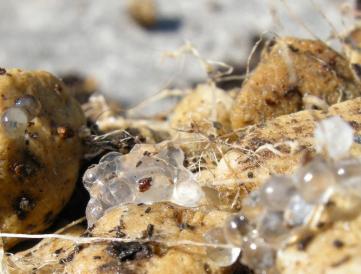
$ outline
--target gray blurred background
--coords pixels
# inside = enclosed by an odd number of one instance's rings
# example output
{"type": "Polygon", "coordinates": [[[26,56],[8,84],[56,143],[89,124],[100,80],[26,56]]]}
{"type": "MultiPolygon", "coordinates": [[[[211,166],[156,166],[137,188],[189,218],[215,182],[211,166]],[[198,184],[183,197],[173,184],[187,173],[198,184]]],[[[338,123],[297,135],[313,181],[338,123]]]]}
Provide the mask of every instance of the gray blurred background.
{"type": "Polygon", "coordinates": [[[15,67],[27,69],[42,69],[61,75],[65,73],[74,72],[95,77],[99,83],[101,90],[110,96],[127,104],[134,104],[165,87],[184,87],[204,80],[206,75],[197,61],[190,57],[174,59],[162,58],[164,51],[176,50],[188,40],[196,47],[204,58],[228,62],[233,65],[240,66],[244,63],[252,48],[252,44],[259,35],[267,31],[273,32],[279,35],[292,35],[310,38],[314,35],[327,40],[333,32],[333,25],[339,33],[350,27],[353,22],[351,11],[353,1],[329,0],[307,0],[303,1],[287,0],[287,4],[280,0],[155,0],[156,22],[150,27],[136,22],[129,11],[129,0],[18,0],[14,1],[0,0],[0,67],[15,67]],[[307,29],[312,30],[312,35],[307,29]]]}

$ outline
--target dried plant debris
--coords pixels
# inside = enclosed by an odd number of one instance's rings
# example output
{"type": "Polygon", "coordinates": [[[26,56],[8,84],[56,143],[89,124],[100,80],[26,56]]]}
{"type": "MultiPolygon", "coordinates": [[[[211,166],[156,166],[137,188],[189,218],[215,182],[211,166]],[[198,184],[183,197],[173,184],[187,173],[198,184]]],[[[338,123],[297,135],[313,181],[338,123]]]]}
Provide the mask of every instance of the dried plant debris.
{"type": "Polygon", "coordinates": [[[137,129],[129,128],[117,130],[112,132],[103,134],[97,128],[94,130],[89,130],[83,131],[83,139],[86,149],[84,157],[91,160],[108,152],[118,152],[124,154],[129,153],[134,146],[138,144],[146,142],[146,139],[137,129]]]}
{"type": "Polygon", "coordinates": [[[211,84],[204,84],[198,86],[193,90],[179,102],[174,110],[170,119],[170,124],[172,128],[184,131],[192,129],[192,125],[197,125],[200,131],[204,133],[223,134],[229,132],[231,128],[230,121],[230,113],[233,102],[233,99],[227,93],[211,84]]]}
{"type": "Polygon", "coordinates": [[[118,152],[122,154],[128,154],[135,145],[145,143],[150,144],[154,144],[170,138],[170,130],[166,122],[153,120],[130,119],[126,118],[121,106],[109,101],[102,94],[94,94],[88,98],[87,102],[82,105],[83,110],[88,121],[87,122],[88,127],[82,131],[82,138],[85,145],[85,150],[84,157],[91,163],[97,160],[108,152],[118,152]]]}
{"type": "MultiPolygon", "coordinates": [[[[0,231],[5,232],[32,233],[41,231],[48,227],[54,218],[64,206],[72,194],[78,174],[83,147],[78,134],[79,129],[85,125],[85,118],[78,103],[70,95],[63,83],[49,73],[39,71],[27,72],[16,69],[9,69],[0,76],[0,109],[1,115],[0,140],[0,168],[1,172],[0,179],[1,196],[0,201],[1,214],[0,219],[0,231]]],[[[15,243],[14,239],[3,239],[6,249],[15,243]]]]}
{"type": "Polygon", "coordinates": [[[87,100],[83,105],[82,103],[82,108],[88,120],[89,120],[94,123],[107,118],[111,118],[115,116],[118,116],[121,111],[121,107],[117,104],[112,103],[104,97],[104,95],[97,93],[93,93],[87,100]]]}
{"type": "Polygon", "coordinates": [[[273,40],[268,43],[262,54],[261,62],[245,82],[236,99],[231,112],[231,120],[233,129],[237,129],[247,125],[263,122],[277,116],[302,110],[305,106],[317,108],[321,106],[334,104],[338,102],[354,98],[360,95],[360,81],[355,77],[348,60],[321,41],[305,40],[288,37],[273,40]],[[311,104],[305,104],[310,100],[307,96],[316,97],[316,101],[311,99],[311,104]],[[315,102],[313,107],[312,100],[315,102]]]}
{"type": "Polygon", "coordinates": [[[170,118],[171,134],[176,143],[184,150],[188,167],[195,172],[208,167],[211,165],[216,165],[217,159],[227,148],[227,141],[235,137],[231,131],[230,114],[233,102],[233,98],[226,92],[218,88],[212,83],[199,85],[194,89],[189,91],[187,95],[181,100],[174,110],[170,118]]]}

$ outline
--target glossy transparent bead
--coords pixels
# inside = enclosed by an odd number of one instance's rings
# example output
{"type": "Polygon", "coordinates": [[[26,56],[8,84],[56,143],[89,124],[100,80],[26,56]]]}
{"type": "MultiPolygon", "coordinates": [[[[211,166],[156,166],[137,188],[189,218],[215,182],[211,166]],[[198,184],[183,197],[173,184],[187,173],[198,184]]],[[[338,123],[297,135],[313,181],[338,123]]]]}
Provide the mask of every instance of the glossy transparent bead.
{"type": "Polygon", "coordinates": [[[37,116],[40,113],[41,109],[41,105],[38,99],[31,95],[26,95],[19,98],[15,101],[15,106],[21,108],[22,108],[27,111],[30,120],[37,116]]]}
{"type": "Polygon", "coordinates": [[[250,193],[243,201],[242,213],[250,220],[253,220],[257,218],[262,213],[263,209],[263,204],[261,203],[260,192],[259,190],[255,190],[250,193]]]}
{"type": "Polygon", "coordinates": [[[88,203],[86,209],[86,213],[85,211],[87,221],[88,223],[88,227],[91,227],[104,213],[104,209],[100,201],[94,198],[91,198],[88,203]]]}
{"type": "Polygon", "coordinates": [[[295,191],[295,189],[290,178],[282,176],[273,176],[264,184],[260,191],[260,202],[268,209],[276,211],[278,210],[282,210],[286,207],[289,202],[290,198],[295,191]]]}
{"type": "Polygon", "coordinates": [[[90,184],[94,183],[97,179],[98,178],[97,173],[97,167],[95,166],[88,168],[84,174],[83,177],[83,181],[88,183],[90,184]]]}
{"type": "Polygon", "coordinates": [[[83,176],[83,182],[86,189],[88,189],[92,187],[99,178],[98,170],[99,172],[99,170],[97,166],[93,166],[89,168],[85,171],[85,172],[83,176]]]}
{"type": "Polygon", "coordinates": [[[314,206],[306,202],[300,195],[296,194],[291,198],[289,203],[285,211],[284,216],[286,222],[289,226],[294,227],[300,226],[305,224],[307,222],[308,218],[312,212],[314,206]]]}
{"type": "Polygon", "coordinates": [[[121,162],[120,158],[115,158],[114,160],[110,161],[104,161],[100,163],[97,165],[99,172],[104,179],[111,179],[117,176],[119,177],[122,176],[121,162]]]}
{"type": "Polygon", "coordinates": [[[271,248],[272,247],[259,238],[248,238],[243,242],[242,247],[242,251],[241,262],[251,268],[256,270],[256,272],[266,270],[273,267],[275,263],[275,250],[271,248]]]}
{"type": "Polygon", "coordinates": [[[317,152],[321,153],[325,150],[332,159],[338,159],[347,156],[353,142],[353,131],[352,127],[339,116],[336,116],[325,119],[318,123],[316,127],[314,135],[315,139],[315,145],[317,152]]]}
{"type": "Polygon", "coordinates": [[[134,190],[128,183],[120,178],[117,178],[117,177],[107,181],[102,188],[101,200],[107,205],[111,207],[112,206],[124,204],[124,203],[128,203],[134,201],[135,197],[134,190]]]}
{"type": "Polygon", "coordinates": [[[182,169],[177,169],[177,171],[173,178],[174,183],[189,181],[195,181],[194,178],[193,174],[189,171],[184,168],[180,168],[182,169]]]}
{"type": "Polygon", "coordinates": [[[171,201],[176,204],[187,207],[195,207],[200,205],[200,202],[204,196],[203,192],[201,188],[198,183],[192,180],[186,180],[188,181],[179,182],[174,185],[173,193],[171,201]]]}
{"type": "Polygon", "coordinates": [[[244,200],[244,206],[251,207],[258,207],[256,206],[260,205],[260,191],[258,190],[253,190],[244,200]]]}
{"type": "Polygon", "coordinates": [[[224,233],[227,240],[230,243],[237,246],[241,246],[244,236],[252,229],[248,219],[243,215],[241,214],[235,214],[228,217],[225,223],[224,229],[224,233]]]}
{"type": "MultiPolygon", "coordinates": [[[[219,266],[224,267],[232,265],[236,261],[239,256],[241,249],[239,248],[231,248],[211,247],[207,247],[207,256],[219,266]]],[[[213,244],[227,244],[227,242],[225,238],[224,233],[222,228],[215,228],[210,230],[206,233],[204,235],[206,242],[213,244]]]]}
{"type": "Polygon", "coordinates": [[[6,131],[9,135],[14,137],[23,136],[28,125],[29,120],[27,114],[23,109],[15,107],[11,107],[6,110],[3,114],[1,119],[2,125],[5,129],[6,131]]]}
{"type": "Polygon", "coordinates": [[[275,243],[285,239],[286,235],[287,237],[288,230],[286,227],[283,217],[283,212],[279,211],[266,211],[263,215],[259,222],[258,227],[258,232],[261,237],[267,242],[271,243],[275,243]]]}
{"type": "Polygon", "coordinates": [[[328,190],[336,183],[336,179],[334,175],[333,171],[328,164],[324,161],[318,158],[314,159],[314,160],[297,170],[294,177],[296,186],[303,199],[310,203],[323,203],[327,201],[328,195],[328,190]]]}
{"type": "Polygon", "coordinates": [[[169,148],[163,150],[159,153],[159,157],[167,161],[169,164],[174,166],[175,167],[182,166],[183,168],[184,160],[184,154],[182,150],[178,148],[171,146],[167,147],[169,148]]]}
{"type": "Polygon", "coordinates": [[[113,152],[115,151],[111,152],[110,152],[106,154],[102,157],[101,158],[99,161],[99,163],[110,162],[115,160],[116,159],[117,159],[122,156],[122,154],[118,152],[113,152]]]}
{"type": "Polygon", "coordinates": [[[337,162],[334,164],[336,176],[337,183],[341,184],[344,188],[349,189],[352,191],[357,192],[361,195],[361,163],[360,159],[350,158],[349,159],[345,159],[337,162]]]}

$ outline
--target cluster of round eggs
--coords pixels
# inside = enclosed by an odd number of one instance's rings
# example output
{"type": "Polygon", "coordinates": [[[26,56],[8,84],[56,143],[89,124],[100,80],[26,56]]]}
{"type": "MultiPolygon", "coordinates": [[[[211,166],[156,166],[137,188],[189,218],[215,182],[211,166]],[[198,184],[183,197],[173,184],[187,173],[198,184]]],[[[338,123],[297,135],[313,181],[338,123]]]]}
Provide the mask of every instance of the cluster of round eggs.
{"type": "Polygon", "coordinates": [[[89,227],[102,216],[107,209],[127,203],[141,203],[150,204],[155,202],[168,201],[186,207],[193,207],[198,206],[203,196],[203,192],[201,188],[195,180],[194,175],[187,169],[183,165],[184,159],[184,155],[182,150],[167,143],[162,143],[157,145],[139,144],[135,146],[128,154],[122,155],[117,152],[111,152],[107,154],[100,160],[98,164],[89,168],[84,175],[83,180],[85,187],[89,191],[91,198],[87,206],[86,215],[89,227]]]}
{"type": "Polygon", "coordinates": [[[26,95],[21,97],[20,97],[15,101],[14,105],[5,110],[1,118],[2,125],[5,129],[7,133],[10,137],[14,137],[23,136],[27,127],[29,122],[37,116],[38,116],[41,110],[41,105],[39,101],[34,96],[30,95],[26,95]]]}
{"type": "Polygon", "coordinates": [[[244,201],[242,212],[231,216],[222,228],[216,228],[207,232],[204,236],[205,240],[212,244],[220,244],[232,246],[230,248],[222,247],[211,247],[207,250],[209,257],[222,266],[231,265],[236,261],[241,253],[241,262],[257,272],[261,273],[274,267],[277,250],[309,233],[316,233],[318,227],[317,223],[321,217],[331,223],[350,216],[355,216],[361,205],[361,160],[347,156],[351,146],[353,137],[351,127],[338,117],[332,117],[319,123],[315,131],[315,141],[319,152],[326,151],[329,156],[327,160],[319,156],[297,169],[292,176],[273,176],[268,179],[261,188],[253,192],[244,201]],[[334,205],[332,207],[326,206],[330,204],[334,205]]]}
{"type": "Polygon", "coordinates": [[[264,270],[273,266],[277,250],[297,237],[297,233],[304,233],[308,228],[311,232],[314,218],[319,209],[326,206],[331,200],[338,209],[327,213],[332,222],[357,212],[361,205],[361,159],[350,158],[334,162],[328,162],[318,157],[297,170],[293,176],[273,176],[258,190],[253,192],[245,201],[242,213],[232,215],[226,222],[224,228],[216,228],[207,232],[204,236],[209,243],[218,244],[230,244],[235,248],[209,248],[208,253],[211,259],[223,266],[234,264],[242,249],[242,262],[254,269],[264,270]],[[340,199],[349,201],[344,203],[340,199]]]}

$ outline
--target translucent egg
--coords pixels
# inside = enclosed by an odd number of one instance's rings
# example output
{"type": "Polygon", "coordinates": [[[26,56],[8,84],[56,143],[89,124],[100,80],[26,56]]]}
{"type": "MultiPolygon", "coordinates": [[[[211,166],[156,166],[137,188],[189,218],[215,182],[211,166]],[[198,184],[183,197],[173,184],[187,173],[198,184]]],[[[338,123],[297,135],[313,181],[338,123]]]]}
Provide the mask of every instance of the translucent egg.
{"type": "Polygon", "coordinates": [[[252,191],[244,200],[243,203],[242,212],[249,220],[253,220],[257,218],[261,213],[263,210],[263,204],[261,203],[260,192],[259,190],[254,190],[256,191],[252,191]]]}
{"type": "Polygon", "coordinates": [[[300,195],[296,194],[290,200],[290,202],[287,207],[285,211],[284,216],[286,222],[289,226],[294,227],[300,226],[306,223],[314,207],[314,206],[306,202],[300,195]]]}
{"type": "Polygon", "coordinates": [[[273,176],[265,183],[261,189],[260,194],[260,202],[264,204],[268,209],[276,211],[279,210],[283,210],[287,205],[292,195],[295,191],[295,189],[290,178],[282,176],[273,176]]]}
{"type": "Polygon", "coordinates": [[[246,197],[244,201],[244,205],[248,207],[256,207],[260,205],[260,191],[258,190],[254,190],[246,197]]]}
{"type": "Polygon", "coordinates": [[[332,159],[338,159],[348,155],[350,149],[353,142],[353,130],[351,126],[339,116],[335,116],[323,120],[317,125],[314,133],[315,139],[315,144],[317,152],[321,153],[325,150],[332,159]]]}
{"type": "Polygon", "coordinates": [[[28,95],[26,95],[19,98],[15,101],[15,106],[21,108],[22,108],[27,111],[30,120],[37,116],[40,113],[41,109],[41,105],[38,99],[37,100],[34,96],[28,95]]]}
{"type": "Polygon", "coordinates": [[[327,202],[328,196],[328,192],[325,190],[330,190],[336,181],[333,171],[327,163],[321,159],[317,158],[314,160],[297,170],[294,177],[296,186],[303,199],[310,203],[322,203],[327,202]]]}
{"type": "Polygon", "coordinates": [[[259,223],[258,228],[258,232],[266,242],[273,243],[275,243],[279,242],[284,239],[287,235],[288,230],[286,227],[283,217],[283,212],[279,211],[275,212],[276,211],[266,211],[263,215],[259,223]]]}
{"type": "Polygon", "coordinates": [[[253,269],[255,269],[257,274],[257,270],[262,271],[266,270],[273,267],[275,263],[275,250],[261,239],[259,238],[247,238],[242,245],[242,251],[241,262],[246,265],[253,269]]]}
{"type": "Polygon", "coordinates": [[[225,223],[224,229],[224,233],[226,238],[228,242],[233,244],[237,246],[241,246],[244,236],[251,230],[251,226],[248,220],[244,215],[240,214],[235,214],[228,217],[228,218],[225,223]]]}
{"type": "Polygon", "coordinates": [[[88,203],[86,209],[86,218],[88,223],[88,227],[90,227],[103,215],[104,211],[104,209],[100,201],[96,199],[92,198],[91,198],[88,203]]]}
{"type": "Polygon", "coordinates": [[[114,177],[119,175],[119,174],[122,170],[120,166],[121,166],[121,162],[120,158],[115,158],[114,160],[110,161],[104,161],[98,164],[97,166],[100,177],[101,176],[105,179],[110,179],[114,177]]]}
{"type": "Polygon", "coordinates": [[[113,151],[115,152],[110,152],[104,155],[99,161],[99,163],[109,162],[113,161],[121,156],[122,156],[122,154],[118,152],[117,152],[113,151]]]}
{"type": "MultiPolygon", "coordinates": [[[[207,247],[207,256],[219,266],[224,267],[232,265],[238,259],[241,249],[239,248],[231,248],[211,247],[207,247]]],[[[225,238],[224,233],[222,228],[214,228],[205,233],[204,236],[206,242],[213,244],[227,244],[227,242],[225,238]]]]}
{"type": "Polygon", "coordinates": [[[176,204],[187,207],[194,207],[199,206],[200,202],[204,195],[202,190],[198,183],[192,180],[188,180],[188,181],[179,182],[175,184],[171,201],[176,204]]]}
{"type": "Polygon", "coordinates": [[[98,170],[100,170],[96,167],[98,166],[94,166],[88,169],[87,169],[83,176],[83,182],[86,189],[87,189],[91,188],[94,184],[99,178],[98,170]]]}
{"type": "Polygon", "coordinates": [[[104,203],[110,207],[113,206],[131,202],[134,201],[135,197],[134,189],[125,181],[121,178],[119,178],[115,177],[115,178],[109,180],[103,185],[102,190],[101,198],[104,203]]]}
{"type": "Polygon", "coordinates": [[[183,166],[184,162],[184,154],[182,150],[178,148],[171,146],[167,147],[169,148],[163,150],[159,153],[159,157],[165,160],[171,165],[175,166],[175,167],[179,166],[183,166]]]}
{"type": "Polygon", "coordinates": [[[361,163],[360,159],[348,158],[350,159],[345,159],[337,162],[334,164],[335,168],[336,178],[337,182],[342,185],[345,189],[349,189],[351,191],[358,192],[361,197],[361,163]]]}
{"type": "Polygon", "coordinates": [[[86,170],[83,176],[83,182],[90,186],[98,179],[98,168],[96,167],[91,167],[86,170]]]}
{"type": "Polygon", "coordinates": [[[11,107],[6,110],[3,114],[1,119],[2,125],[5,129],[7,133],[11,136],[15,137],[24,135],[24,134],[29,122],[27,114],[23,109],[15,107],[11,107]]]}

